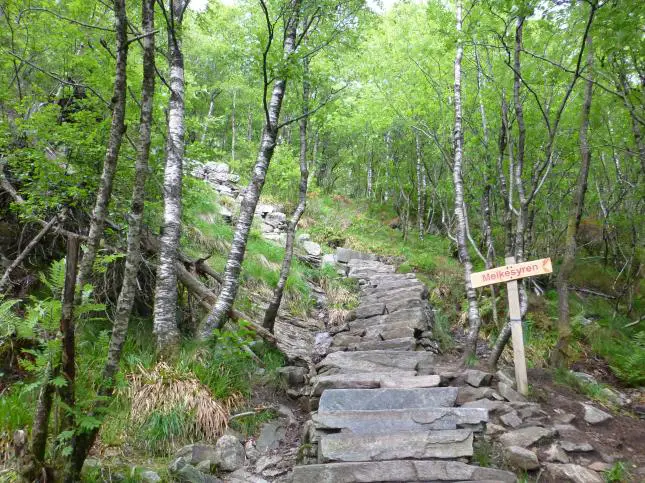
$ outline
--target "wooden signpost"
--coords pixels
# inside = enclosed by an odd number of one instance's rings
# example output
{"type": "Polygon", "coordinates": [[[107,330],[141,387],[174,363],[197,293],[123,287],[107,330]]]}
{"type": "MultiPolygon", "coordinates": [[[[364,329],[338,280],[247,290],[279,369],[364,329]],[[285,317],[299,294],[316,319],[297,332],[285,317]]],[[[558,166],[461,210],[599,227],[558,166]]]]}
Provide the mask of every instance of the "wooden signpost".
{"type": "Polygon", "coordinates": [[[506,257],[506,266],[501,267],[471,274],[471,281],[473,288],[499,283],[506,282],[509,307],[509,314],[511,325],[514,356],[515,377],[518,391],[523,395],[528,395],[528,383],[523,338],[522,323],[517,280],[522,278],[552,273],[552,266],[550,258],[548,258],[515,264],[515,257],[506,257]]]}

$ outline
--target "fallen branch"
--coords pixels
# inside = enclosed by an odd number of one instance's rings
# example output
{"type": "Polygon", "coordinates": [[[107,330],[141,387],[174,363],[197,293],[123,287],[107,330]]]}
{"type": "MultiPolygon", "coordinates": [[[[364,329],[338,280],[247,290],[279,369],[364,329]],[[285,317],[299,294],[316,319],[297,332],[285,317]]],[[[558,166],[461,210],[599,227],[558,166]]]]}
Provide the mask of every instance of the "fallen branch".
{"type": "Polygon", "coordinates": [[[589,289],[582,288],[573,286],[568,287],[577,292],[583,293],[587,294],[601,297],[612,300],[616,299],[618,297],[611,295],[607,294],[589,289]]]}

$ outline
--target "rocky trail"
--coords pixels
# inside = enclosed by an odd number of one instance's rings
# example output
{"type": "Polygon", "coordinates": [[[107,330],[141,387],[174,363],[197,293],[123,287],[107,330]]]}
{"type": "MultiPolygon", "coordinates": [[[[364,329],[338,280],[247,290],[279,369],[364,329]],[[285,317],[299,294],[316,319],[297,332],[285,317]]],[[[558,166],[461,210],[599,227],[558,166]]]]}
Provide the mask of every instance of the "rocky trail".
{"type": "Polygon", "coordinates": [[[320,482],[514,482],[523,474],[524,481],[602,483],[616,461],[633,461],[637,463],[630,481],[643,481],[642,442],[623,440],[615,433],[638,434],[639,428],[627,429],[631,420],[637,427],[640,422],[621,415],[613,416],[592,403],[565,399],[553,392],[544,404],[528,401],[514,389],[514,380],[503,370],[494,374],[474,368],[465,369],[441,355],[433,335],[433,312],[427,300],[427,287],[413,274],[397,274],[394,266],[377,260],[376,256],[339,248],[334,259],[341,272],[359,281],[360,291],[359,305],[345,323],[323,329],[319,320],[312,325],[293,326],[284,320],[275,326],[278,343],[291,360],[299,360],[301,364],[284,368],[283,373],[290,397],[300,400],[300,407],[281,407],[279,421],[265,424],[258,440],[246,440],[245,455],[234,443],[228,453],[237,454],[240,468],[224,477],[224,481],[262,483],[268,480],[297,483],[320,482]]]}

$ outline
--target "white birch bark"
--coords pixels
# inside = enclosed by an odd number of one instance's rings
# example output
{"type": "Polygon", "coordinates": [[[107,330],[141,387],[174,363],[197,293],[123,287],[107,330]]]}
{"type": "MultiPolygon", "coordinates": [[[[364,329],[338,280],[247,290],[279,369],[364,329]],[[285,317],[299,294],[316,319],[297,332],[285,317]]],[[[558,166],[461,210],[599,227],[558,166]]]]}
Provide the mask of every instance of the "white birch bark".
{"type": "MultiPolygon", "coordinates": [[[[281,78],[274,81],[271,97],[267,107],[267,117],[263,131],[260,149],[255,164],[251,181],[245,190],[240,209],[240,213],[224,273],[222,286],[216,302],[211,313],[201,329],[200,334],[202,338],[209,337],[213,329],[222,327],[226,320],[235,300],[239,286],[239,277],[246,249],[247,242],[255,211],[277,141],[280,113],[287,83],[287,78],[281,78]]],[[[283,60],[287,61],[295,51],[296,45],[296,37],[301,1],[297,0],[290,0],[290,15],[287,25],[283,45],[283,60]]]]}
{"type": "Polygon", "coordinates": [[[180,236],[182,181],[184,146],[184,63],[181,42],[182,17],[187,4],[187,0],[176,0],[171,3],[172,9],[168,13],[173,17],[168,30],[168,37],[170,68],[169,80],[171,92],[168,109],[168,129],[166,147],[166,161],[164,175],[164,208],[155,293],[153,328],[156,340],[157,351],[162,354],[170,354],[179,343],[179,333],[176,320],[177,304],[177,278],[175,266],[180,236]]]}
{"type": "Polygon", "coordinates": [[[464,267],[464,277],[466,294],[468,302],[468,312],[469,328],[466,345],[464,352],[464,362],[476,354],[477,339],[481,323],[476,294],[471,282],[472,264],[468,250],[467,239],[467,222],[464,210],[464,193],[462,173],[463,169],[463,137],[462,114],[461,83],[461,65],[463,56],[462,25],[462,0],[457,0],[456,7],[456,26],[458,38],[454,67],[454,101],[455,111],[453,180],[455,191],[455,215],[457,223],[456,233],[459,258],[464,267]]]}

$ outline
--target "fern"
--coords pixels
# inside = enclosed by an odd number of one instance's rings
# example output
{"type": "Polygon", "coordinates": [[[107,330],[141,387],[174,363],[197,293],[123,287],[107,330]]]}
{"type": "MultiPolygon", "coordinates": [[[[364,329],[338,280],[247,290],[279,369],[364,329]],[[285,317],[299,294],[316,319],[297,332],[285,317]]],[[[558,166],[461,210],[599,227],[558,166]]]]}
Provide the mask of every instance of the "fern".
{"type": "Polygon", "coordinates": [[[0,345],[3,338],[6,338],[12,336],[16,333],[16,328],[20,322],[20,318],[15,315],[12,308],[20,301],[13,299],[0,302],[0,345]]]}
{"type": "Polygon", "coordinates": [[[633,338],[631,342],[615,360],[611,367],[620,378],[632,385],[640,385],[645,384],[645,331],[639,331],[633,338]]]}

